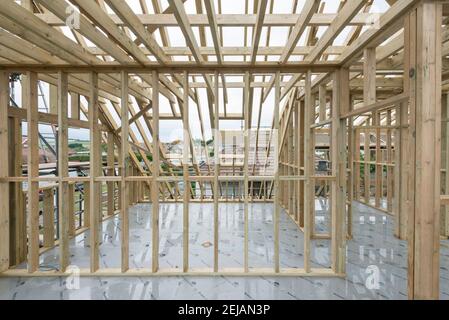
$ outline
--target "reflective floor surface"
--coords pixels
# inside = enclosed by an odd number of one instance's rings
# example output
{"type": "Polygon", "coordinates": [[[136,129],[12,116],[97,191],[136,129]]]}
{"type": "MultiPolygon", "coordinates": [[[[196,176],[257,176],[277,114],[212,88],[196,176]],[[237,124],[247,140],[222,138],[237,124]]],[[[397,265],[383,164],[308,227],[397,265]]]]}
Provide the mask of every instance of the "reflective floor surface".
{"type": "MultiPolygon", "coordinates": [[[[407,299],[407,243],[394,237],[392,218],[376,210],[358,203],[354,203],[353,226],[354,238],[347,243],[347,278],[251,277],[101,277],[79,278],[79,287],[63,277],[27,278],[0,278],[0,299],[407,299]]],[[[273,204],[250,204],[249,213],[249,261],[252,268],[273,266],[273,204]]],[[[220,204],[219,253],[220,267],[241,267],[243,263],[243,203],[220,204]]],[[[213,204],[190,204],[190,267],[195,268],[211,267],[213,262],[213,204]]],[[[182,264],[182,204],[160,204],[160,249],[159,256],[161,268],[179,268],[182,264]]],[[[139,204],[130,209],[130,268],[151,268],[151,204],[139,204]]],[[[303,235],[291,219],[282,211],[280,221],[280,267],[303,267],[303,235]]],[[[114,217],[103,222],[102,242],[100,249],[100,268],[116,268],[120,266],[120,218],[114,217]]],[[[85,232],[73,239],[70,246],[71,264],[81,268],[89,267],[89,233],[85,232]]],[[[311,256],[313,267],[330,267],[330,240],[312,240],[311,256]]],[[[441,244],[441,270],[440,299],[449,299],[449,241],[443,240],[441,244]]],[[[326,201],[316,201],[316,233],[327,233],[329,224],[326,201]]],[[[40,269],[58,269],[58,249],[55,248],[41,255],[40,269]]]]}

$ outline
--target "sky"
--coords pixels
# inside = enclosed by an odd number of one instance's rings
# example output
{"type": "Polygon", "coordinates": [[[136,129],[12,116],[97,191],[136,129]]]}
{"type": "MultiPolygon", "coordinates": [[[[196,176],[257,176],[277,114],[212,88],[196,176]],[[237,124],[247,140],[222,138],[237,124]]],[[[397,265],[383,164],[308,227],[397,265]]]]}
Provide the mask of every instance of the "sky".
{"type": "MultiPolygon", "coordinates": [[[[160,120],[160,137],[163,142],[171,141],[182,137],[182,120],[160,120]]],[[[244,46],[244,27],[224,27],[223,32],[223,46],[244,46]]],[[[232,113],[242,113],[243,89],[227,88],[228,99],[227,112],[232,113]]],[[[203,120],[206,140],[211,138],[211,132],[207,101],[206,88],[198,89],[203,120]]],[[[261,127],[271,127],[274,105],[274,89],[270,93],[262,107],[261,127]]],[[[197,105],[190,99],[189,117],[190,125],[193,138],[201,138],[201,135],[197,105]]],[[[288,27],[272,27],[269,46],[283,46],[287,43],[288,27]]],[[[224,14],[243,14],[245,10],[245,0],[222,0],[222,10],[224,14]]],[[[167,30],[171,47],[185,47],[186,43],[179,27],[169,27],[167,30]]],[[[293,0],[274,1],[273,13],[286,14],[291,13],[293,0]]],[[[257,125],[261,92],[261,88],[255,88],[254,93],[252,123],[252,128],[257,125]]],[[[71,129],[69,133],[69,139],[89,140],[89,130],[71,129]]],[[[243,121],[220,120],[220,129],[240,129],[243,125],[243,121]]],[[[370,13],[384,13],[389,7],[384,0],[375,0],[370,13]]],[[[326,3],[324,13],[336,13],[339,1],[331,0],[322,0],[326,3]]],[[[170,106],[168,100],[160,95],[160,113],[170,113],[170,106]]],[[[190,14],[196,13],[195,0],[187,0],[185,4],[186,12],[190,14]]],[[[142,13],[138,0],[126,0],[135,13],[142,13]]],[[[335,45],[342,44],[349,30],[348,26],[341,33],[334,42],[335,45]]],[[[207,46],[213,46],[210,29],[205,27],[207,46]]],[[[243,76],[227,76],[225,81],[243,81],[243,76]]],[[[265,46],[266,33],[268,28],[263,27],[260,46],[265,46]]],[[[16,84],[16,101],[20,106],[20,84],[16,84]]],[[[51,133],[51,126],[39,126],[42,133],[51,133]]],[[[220,111],[223,112],[223,90],[220,88],[220,111]]],[[[299,0],[296,12],[300,12],[306,0],[299,0]]],[[[48,84],[42,83],[42,91],[48,97],[48,84]]],[[[162,46],[159,30],[154,33],[157,42],[162,46]]],[[[318,38],[325,32],[326,27],[318,27],[318,38]]],[[[249,27],[247,42],[251,46],[252,31],[249,27]]],[[[161,0],[162,10],[167,8],[169,3],[165,0],[161,0]]],[[[239,60],[243,57],[225,57],[225,61],[239,60]]],[[[73,36],[66,27],[62,31],[73,40],[73,36]]],[[[298,46],[304,45],[306,36],[302,36],[298,42],[298,46]]],[[[43,109],[46,104],[41,96],[39,102],[39,107],[43,109]]],[[[199,39],[199,28],[193,27],[197,40],[199,39]]],[[[119,119],[113,108],[109,106],[115,120],[119,119]]],[[[146,0],[150,13],[153,13],[150,0],[146,0]]],[[[249,12],[252,12],[253,1],[249,1],[249,12]]],[[[268,60],[277,60],[280,56],[271,56],[268,60]]],[[[183,57],[174,57],[178,62],[186,59],[183,57]]],[[[142,140],[137,130],[133,130],[141,141],[142,140]]],[[[215,0],[215,8],[218,9],[218,0],[215,0]]],[[[269,13],[271,9],[269,5],[266,12],[269,13]]],[[[205,81],[197,76],[199,82],[205,81]]],[[[281,110],[285,101],[281,101],[281,110]]],[[[139,121],[146,127],[141,118],[139,121]]],[[[26,126],[24,126],[24,134],[26,134],[26,126]]],[[[149,131],[145,129],[146,133],[150,136],[149,131]]],[[[130,127],[136,129],[135,124],[130,127]]],[[[110,13],[114,12],[109,8],[110,13]]]]}

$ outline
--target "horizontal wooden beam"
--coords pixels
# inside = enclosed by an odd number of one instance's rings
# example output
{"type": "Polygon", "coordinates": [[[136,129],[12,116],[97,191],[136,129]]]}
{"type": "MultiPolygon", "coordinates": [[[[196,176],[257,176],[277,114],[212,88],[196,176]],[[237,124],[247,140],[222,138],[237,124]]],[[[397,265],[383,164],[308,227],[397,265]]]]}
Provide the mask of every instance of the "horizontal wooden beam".
{"type": "MultiPolygon", "coordinates": [[[[43,123],[57,125],[58,123],[58,115],[54,114],[39,112],[38,115],[38,122],[43,123]]],[[[8,110],[8,117],[16,117],[22,120],[26,120],[27,110],[23,108],[9,107],[8,110]]],[[[88,121],[81,120],[69,118],[68,121],[68,126],[74,128],[82,128],[87,129],[89,128],[88,121]]],[[[103,131],[108,131],[103,125],[99,125],[99,128],[103,131]]]]}
{"type": "MultiPolygon", "coordinates": [[[[252,27],[256,24],[257,14],[216,14],[217,25],[220,27],[252,27]]],[[[174,14],[138,14],[136,15],[143,25],[155,27],[159,28],[164,27],[177,27],[179,26],[174,14]]],[[[280,27],[293,27],[298,20],[300,14],[266,14],[263,22],[263,26],[280,27]]],[[[329,26],[338,14],[328,13],[321,13],[319,14],[314,14],[308,24],[310,26],[329,26]]],[[[358,13],[347,25],[358,26],[371,25],[373,14],[367,13],[358,13]]],[[[187,18],[192,27],[205,26],[209,26],[207,14],[188,14],[187,18]]],[[[66,26],[66,23],[51,13],[34,14],[50,25],[55,26],[66,26]]],[[[123,26],[125,25],[117,15],[109,15],[115,24],[123,26]]]]}
{"type": "MultiPolygon", "coordinates": [[[[232,56],[251,55],[251,47],[235,46],[228,46],[226,47],[221,47],[221,54],[227,56],[232,56]]],[[[177,56],[184,55],[191,56],[192,54],[191,50],[187,47],[162,47],[162,49],[167,56],[177,56]]],[[[258,55],[281,55],[284,49],[284,46],[272,46],[268,47],[262,46],[258,48],[258,55]]],[[[340,55],[348,47],[344,46],[329,46],[324,53],[328,55],[340,55]]],[[[313,47],[309,46],[298,46],[293,49],[291,55],[307,55],[313,47]]],[[[199,51],[201,55],[211,55],[215,56],[216,52],[214,47],[198,47],[199,51]]],[[[110,55],[100,48],[95,46],[88,47],[89,52],[95,55],[110,55]]],[[[144,53],[149,55],[152,53],[147,49],[142,47],[141,49],[144,53]]]]}
{"type": "Polygon", "coordinates": [[[91,72],[104,73],[119,73],[126,70],[129,74],[147,74],[156,71],[161,74],[166,74],[181,73],[187,70],[190,75],[203,74],[212,74],[216,71],[227,74],[232,73],[240,74],[247,72],[258,74],[271,74],[278,71],[282,73],[303,73],[309,70],[314,73],[327,73],[336,70],[339,66],[338,62],[334,61],[319,61],[312,63],[308,63],[301,61],[291,62],[288,64],[280,65],[276,62],[268,61],[259,61],[254,64],[246,62],[223,62],[223,64],[218,64],[215,62],[205,62],[199,65],[195,62],[172,62],[166,65],[161,65],[156,62],[151,61],[144,65],[135,64],[121,65],[115,62],[89,65],[52,65],[32,64],[10,65],[0,65],[0,71],[19,72],[30,71],[42,73],[54,73],[61,71],[72,73],[87,73],[91,72]]]}
{"type": "MultiPolygon", "coordinates": [[[[402,90],[403,84],[402,78],[384,78],[378,77],[376,80],[376,87],[401,88],[402,90]]],[[[244,88],[245,86],[244,82],[233,81],[231,82],[227,81],[225,87],[229,89],[244,88]]],[[[263,82],[259,81],[255,81],[250,83],[250,88],[266,88],[270,87],[270,82],[267,81],[263,82]]],[[[363,87],[363,79],[359,78],[356,78],[350,81],[350,86],[354,88],[363,87]]],[[[207,88],[207,84],[203,82],[189,82],[189,88],[207,88]]],[[[299,80],[291,87],[304,87],[305,83],[304,80],[299,80]]],[[[280,87],[284,87],[289,86],[289,81],[285,81],[280,83],[280,87]]],[[[332,89],[332,86],[330,85],[326,88],[329,93],[332,89]]],[[[223,83],[219,83],[219,89],[224,87],[223,83]]],[[[180,88],[181,86],[177,84],[173,84],[175,88],[180,88]]]]}
{"type": "Polygon", "coordinates": [[[404,102],[408,100],[409,98],[408,94],[403,93],[398,95],[397,95],[387,99],[371,104],[357,108],[347,113],[340,116],[341,119],[344,119],[350,117],[361,115],[365,113],[376,111],[390,107],[393,108],[399,104],[404,102]]]}

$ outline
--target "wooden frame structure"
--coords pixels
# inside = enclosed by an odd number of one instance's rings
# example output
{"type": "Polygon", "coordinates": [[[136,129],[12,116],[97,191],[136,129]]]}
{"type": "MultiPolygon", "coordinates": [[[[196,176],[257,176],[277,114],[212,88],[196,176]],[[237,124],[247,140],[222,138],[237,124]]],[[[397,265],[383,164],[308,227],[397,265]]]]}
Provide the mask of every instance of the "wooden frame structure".
{"type": "Polygon", "coordinates": [[[62,276],[70,263],[68,243],[70,237],[86,229],[90,230],[90,269],[81,271],[82,276],[241,275],[321,276],[345,276],[346,242],[352,235],[352,202],[360,201],[394,216],[396,236],[409,241],[409,298],[438,298],[439,236],[449,237],[449,218],[448,201],[449,178],[448,143],[449,31],[448,26],[449,5],[444,1],[412,0],[388,0],[389,7],[382,13],[371,13],[374,0],[351,0],[339,3],[334,13],[324,13],[325,3],[318,0],[307,0],[301,9],[294,0],[291,14],[274,14],[275,0],[243,1],[246,11],[241,14],[222,14],[222,1],[194,0],[196,13],[187,12],[185,0],[168,0],[169,6],[163,9],[159,0],[141,1],[139,11],[124,0],[25,0],[19,1],[0,1],[0,144],[10,150],[0,154],[0,276],[62,276]],[[244,268],[222,269],[219,262],[219,203],[223,201],[222,183],[239,183],[244,207],[244,268]],[[249,202],[274,202],[274,265],[269,269],[249,268],[248,247],[249,202]],[[214,261],[212,270],[196,270],[189,267],[189,202],[207,202],[214,203],[214,261]],[[180,270],[159,269],[159,202],[183,202],[183,264],[180,270]],[[144,269],[129,269],[129,206],[140,201],[152,202],[152,265],[144,269]],[[281,268],[279,258],[279,219],[282,206],[304,233],[304,265],[300,268],[281,268]],[[242,175],[225,174],[226,166],[220,153],[220,120],[244,121],[242,175]],[[116,213],[121,217],[121,269],[103,269],[99,267],[100,222],[116,213]],[[88,177],[70,177],[68,171],[68,128],[86,128],[90,134],[90,164],[88,177]],[[39,174],[39,126],[42,122],[56,127],[58,134],[57,175],[48,178],[39,174]],[[171,161],[160,138],[160,123],[165,120],[182,121],[183,145],[181,165],[171,161]],[[60,252],[59,272],[39,271],[40,238],[39,215],[39,191],[43,191],[44,249],[58,244],[60,252]],[[200,151],[206,166],[200,167],[193,142],[189,109],[197,109],[200,135],[205,142],[206,128],[210,128],[214,155],[207,150],[200,151]],[[315,231],[315,202],[317,187],[330,199],[328,233],[320,234],[315,231]],[[331,268],[312,268],[310,243],[315,239],[330,239],[331,268]],[[273,119],[266,154],[259,154],[262,108],[272,98],[273,119]],[[83,222],[76,231],[72,203],[77,183],[83,185],[83,222]],[[21,74],[22,102],[20,109],[10,105],[10,76],[21,74]],[[328,169],[325,175],[317,173],[316,160],[319,138],[327,140],[328,169]],[[232,27],[244,30],[244,42],[241,47],[224,46],[224,30],[232,27]],[[39,112],[38,82],[50,85],[50,112],[39,112]],[[237,88],[243,91],[242,112],[232,113],[228,104],[228,91],[237,88]],[[26,122],[28,147],[26,175],[22,175],[21,156],[22,122],[26,122]],[[270,46],[270,34],[279,26],[288,29],[285,46],[270,46]],[[170,47],[168,28],[180,28],[186,47],[170,47]],[[50,214],[55,210],[52,197],[58,195],[58,239],[56,243],[50,214]],[[263,157],[264,164],[259,168],[249,161],[252,129],[255,133],[255,159],[263,157]],[[103,215],[102,184],[107,184],[107,207],[103,215]],[[161,100],[168,101],[170,113],[161,112],[161,100]],[[256,90],[260,95],[259,109],[255,109],[256,90]],[[25,261],[28,270],[13,268],[25,261]],[[44,193],[43,182],[54,185],[44,193]],[[201,106],[204,91],[208,107],[201,106]],[[22,188],[24,181],[28,184],[25,197],[22,188]],[[108,147],[103,160],[102,144],[108,147]],[[200,196],[192,184],[199,185],[200,196]],[[209,121],[204,121],[203,108],[209,121]]]}

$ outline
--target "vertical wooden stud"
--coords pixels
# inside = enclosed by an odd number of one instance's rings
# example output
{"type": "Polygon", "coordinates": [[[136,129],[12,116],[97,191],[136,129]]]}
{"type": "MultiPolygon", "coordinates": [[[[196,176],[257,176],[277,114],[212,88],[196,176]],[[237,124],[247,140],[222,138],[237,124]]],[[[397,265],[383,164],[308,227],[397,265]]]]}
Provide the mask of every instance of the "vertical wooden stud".
{"type": "Polygon", "coordinates": [[[68,227],[69,232],[69,236],[72,237],[75,235],[76,228],[75,215],[74,201],[75,191],[75,184],[73,183],[69,183],[68,188],[67,202],[68,212],[68,219],[69,229],[68,227]]]}
{"type": "Polygon", "coordinates": [[[279,245],[279,226],[280,206],[279,201],[280,197],[279,182],[279,151],[281,140],[279,132],[279,115],[280,93],[280,72],[278,71],[275,75],[275,84],[274,82],[275,90],[274,115],[274,138],[275,143],[274,154],[274,168],[275,172],[274,177],[274,190],[275,190],[274,207],[274,270],[276,273],[280,272],[279,245]]]}
{"type": "Polygon", "coordinates": [[[304,175],[305,179],[304,188],[304,268],[306,272],[310,272],[310,251],[311,231],[312,203],[314,202],[313,181],[311,177],[313,175],[314,163],[314,150],[311,138],[311,130],[313,110],[311,88],[311,73],[309,70],[306,75],[304,100],[304,144],[305,148],[304,169],[304,175]]]}
{"type": "Polygon", "coordinates": [[[71,118],[74,119],[79,120],[80,118],[80,95],[77,93],[72,92],[70,93],[71,99],[71,105],[70,103],[71,109],[71,118]]]}
{"type": "MultiPolygon", "coordinates": [[[[386,134],[387,136],[387,140],[386,144],[387,150],[387,163],[389,164],[387,167],[387,181],[386,185],[387,207],[388,212],[392,212],[393,208],[392,201],[393,197],[394,179],[393,173],[395,169],[392,167],[393,161],[392,137],[392,128],[388,129],[386,134]]],[[[391,127],[392,123],[392,110],[387,110],[387,126],[391,127]]]]}
{"type": "MultiPolygon", "coordinates": [[[[302,100],[298,102],[299,104],[299,115],[300,119],[299,120],[299,141],[300,141],[298,150],[299,156],[299,167],[298,169],[299,175],[305,175],[305,150],[306,146],[305,142],[306,134],[306,130],[305,126],[307,122],[305,120],[305,102],[306,101],[302,100]]],[[[298,195],[299,201],[299,223],[300,227],[304,228],[305,206],[305,180],[300,180],[299,183],[299,191],[298,195]]]]}
{"type": "Polygon", "coordinates": [[[58,110],[58,87],[55,85],[50,84],[49,87],[49,113],[53,114],[57,114],[58,110]]]}
{"type": "MultiPolygon", "coordinates": [[[[443,155],[442,160],[442,166],[445,170],[444,179],[442,182],[443,189],[445,194],[449,194],[449,94],[445,93],[442,97],[442,151],[443,155]]],[[[441,221],[440,225],[441,235],[444,237],[449,237],[449,204],[441,207],[441,221]]]]}
{"type": "Polygon", "coordinates": [[[402,136],[406,134],[406,128],[402,128],[401,124],[403,124],[408,119],[403,120],[403,113],[401,109],[408,109],[408,105],[404,103],[396,106],[395,111],[395,117],[396,127],[394,137],[394,191],[393,206],[392,208],[395,221],[394,230],[395,236],[401,239],[405,239],[405,227],[403,224],[403,217],[406,215],[401,208],[403,202],[401,201],[404,196],[400,192],[404,190],[402,174],[407,160],[402,161],[403,153],[402,148],[404,147],[402,143],[404,140],[402,136]]]}
{"type": "Polygon", "coordinates": [[[159,268],[159,192],[159,183],[157,180],[159,176],[159,76],[157,72],[153,70],[152,75],[152,100],[153,108],[152,106],[153,132],[153,157],[152,161],[153,167],[152,192],[152,262],[152,271],[157,272],[159,268]]]}
{"type": "Polygon", "coordinates": [[[101,170],[101,137],[98,122],[99,117],[98,94],[98,74],[95,72],[89,72],[89,78],[90,86],[88,115],[90,134],[90,218],[90,272],[96,272],[99,268],[99,258],[100,232],[100,218],[102,214],[101,209],[101,183],[95,181],[96,177],[100,176],[101,170]]]}
{"type": "Polygon", "coordinates": [[[182,164],[183,170],[184,194],[183,203],[183,271],[188,273],[189,265],[189,213],[190,191],[189,168],[190,149],[189,120],[189,86],[188,73],[184,71],[183,81],[184,79],[183,88],[184,99],[183,104],[183,160],[182,164]]]}
{"type": "MultiPolygon", "coordinates": [[[[130,198],[129,189],[129,182],[125,181],[129,173],[130,160],[129,137],[129,105],[128,107],[129,100],[128,77],[127,72],[123,71],[121,73],[121,129],[122,127],[121,136],[121,175],[121,209],[120,211],[122,224],[121,245],[121,271],[126,272],[129,268],[129,214],[128,199],[130,198]]],[[[108,165],[113,162],[113,140],[111,143],[108,135],[108,165]],[[112,152],[109,151],[111,147],[112,152]]]]}
{"type": "MultiPolygon", "coordinates": [[[[20,264],[26,260],[27,252],[26,212],[23,188],[22,182],[17,182],[15,183],[9,183],[9,190],[10,198],[9,205],[9,233],[10,244],[9,255],[10,259],[9,264],[12,266],[20,264]]],[[[9,118],[9,134],[10,138],[9,143],[9,173],[11,177],[17,177],[22,176],[22,168],[23,162],[22,149],[22,120],[16,117],[9,118]]]]}
{"type": "Polygon", "coordinates": [[[360,162],[361,158],[360,149],[360,136],[361,134],[359,129],[355,127],[354,132],[354,150],[353,154],[354,162],[354,199],[358,201],[360,200],[361,176],[360,172],[361,168],[360,162]]]}
{"type": "Polygon", "coordinates": [[[30,273],[38,270],[39,264],[39,189],[38,182],[32,179],[39,177],[39,168],[38,113],[38,80],[36,72],[27,72],[25,84],[27,94],[25,104],[27,107],[27,121],[28,127],[27,131],[28,139],[28,210],[28,270],[30,273]]]}
{"type": "Polygon", "coordinates": [[[336,180],[332,183],[331,218],[332,222],[331,241],[332,268],[336,274],[342,274],[345,272],[346,238],[345,224],[346,212],[346,172],[347,168],[346,159],[346,119],[340,119],[340,115],[348,112],[350,108],[349,93],[349,69],[344,68],[335,71],[334,77],[333,90],[332,117],[332,152],[332,173],[336,176],[336,180]]]}
{"type": "Polygon", "coordinates": [[[55,242],[54,240],[55,236],[54,231],[54,193],[53,188],[49,188],[44,190],[43,195],[43,246],[49,248],[53,247],[55,242]]]}
{"type": "Polygon", "coordinates": [[[217,272],[219,267],[218,251],[219,249],[219,207],[218,203],[219,197],[219,182],[218,178],[220,169],[219,164],[220,159],[219,156],[219,77],[218,72],[215,72],[214,77],[214,119],[213,123],[214,125],[213,129],[214,147],[214,171],[213,192],[214,214],[214,272],[217,272]]]}
{"type": "Polygon", "coordinates": [[[414,124],[411,128],[416,140],[414,152],[415,157],[413,165],[414,179],[414,196],[413,207],[409,214],[408,227],[409,261],[408,265],[409,291],[409,298],[420,299],[439,299],[439,286],[440,256],[439,252],[440,240],[440,182],[441,152],[441,88],[442,66],[441,53],[442,33],[442,3],[431,1],[423,1],[416,7],[416,14],[410,18],[416,20],[416,36],[411,39],[410,51],[416,51],[416,64],[409,65],[410,70],[404,74],[412,75],[415,80],[408,83],[416,89],[410,92],[410,101],[414,100],[415,108],[414,124]]]}
{"type": "MultiPolygon", "coordinates": [[[[364,51],[363,76],[363,88],[364,104],[368,105],[376,102],[376,48],[366,48],[364,51]]],[[[365,131],[364,156],[364,163],[365,161],[364,170],[365,201],[368,205],[370,202],[370,198],[371,178],[370,169],[371,165],[370,142],[371,133],[370,133],[369,129],[365,131]]],[[[367,125],[369,125],[369,121],[366,121],[367,125]]],[[[377,122],[372,123],[377,125],[377,122]]],[[[377,189],[377,183],[376,185],[376,191],[377,189]]],[[[377,118],[377,115],[374,116],[377,118]]],[[[376,200],[377,202],[377,195],[376,200]]]]}
{"type": "MultiPolygon", "coordinates": [[[[9,262],[10,254],[10,236],[9,203],[10,199],[9,192],[9,182],[0,182],[0,272],[7,270],[9,268],[10,260],[9,262]]],[[[0,145],[7,150],[9,142],[8,121],[8,116],[7,118],[10,97],[9,90],[9,73],[1,70],[0,75],[0,114],[2,115],[0,118],[0,145]]],[[[9,165],[8,152],[0,152],[0,178],[8,177],[9,173],[9,165]]]]}
{"type": "Polygon", "coordinates": [[[83,197],[83,211],[84,209],[83,216],[83,227],[87,228],[90,227],[90,182],[84,182],[83,187],[84,194],[83,197]]]}
{"type": "Polygon", "coordinates": [[[325,120],[326,118],[326,86],[327,85],[323,84],[319,86],[319,122],[321,122],[325,120]]]}
{"type": "Polygon", "coordinates": [[[250,108],[249,104],[250,82],[250,73],[246,71],[244,81],[245,81],[244,86],[245,86],[244,93],[244,104],[243,108],[244,116],[244,131],[243,135],[244,139],[244,165],[243,169],[244,179],[244,239],[244,271],[247,272],[249,271],[249,258],[248,254],[249,248],[249,238],[248,234],[249,228],[249,198],[248,192],[249,184],[248,175],[249,141],[249,112],[250,108]]]}
{"type": "MultiPolygon", "coordinates": [[[[107,164],[108,168],[107,171],[109,176],[114,176],[114,172],[115,172],[114,168],[115,164],[114,151],[114,136],[112,132],[108,130],[107,137],[107,164]]],[[[115,210],[114,196],[115,192],[115,182],[107,182],[107,215],[110,216],[114,214],[115,210]]]]}

